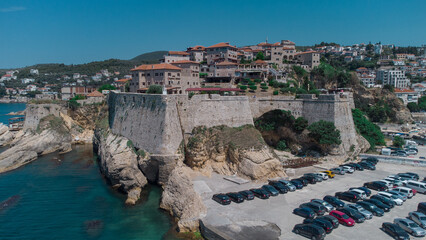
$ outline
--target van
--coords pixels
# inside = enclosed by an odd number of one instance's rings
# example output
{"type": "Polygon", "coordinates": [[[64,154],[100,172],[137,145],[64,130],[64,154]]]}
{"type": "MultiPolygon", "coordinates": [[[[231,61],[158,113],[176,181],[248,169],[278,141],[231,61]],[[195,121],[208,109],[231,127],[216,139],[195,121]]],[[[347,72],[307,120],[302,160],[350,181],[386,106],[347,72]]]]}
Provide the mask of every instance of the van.
{"type": "Polygon", "coordinates": [[[390,156],[391,154],[391,149],[387,148],[382,148],[381,153],[382,155],[386,155],[390,156]]]}
{"type": "Polygon", "coordinates": [[[417,192],[425,194],[426,192],[426,183],[419,182],[417,181],[409,180],[408,182],[407,180],[406,187],[416,190],[417,192]]]}
{"type": "Polygon", "coordinates": [[[394,188],[393,190],[398,191],[404,193],[408,195],[408,198],[412,198],[414,194],[413,193],[412,189],[405,187],[396,187],[398,188],[394,188]]]}
{"type": "Polygon", "coordinates": [[[422,213],[426,214],[426,202],[422,202],[418,204],[418,205],[417,211],[419,212],[423,212],[422,213]]]}

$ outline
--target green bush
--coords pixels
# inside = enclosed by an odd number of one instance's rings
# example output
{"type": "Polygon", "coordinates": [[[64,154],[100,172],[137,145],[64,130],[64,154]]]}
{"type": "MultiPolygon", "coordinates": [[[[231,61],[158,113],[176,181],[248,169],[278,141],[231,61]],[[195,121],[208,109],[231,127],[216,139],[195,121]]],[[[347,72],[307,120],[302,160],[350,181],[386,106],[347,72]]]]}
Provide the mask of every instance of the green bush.
{"type": "Polygon", "coordinates": [[[106,84],[102,85],[99,89],[98,87],[98,91],[102,93],[103,90],[116,90],[116,87],[113,86],[109,84],[106,84]]]}
{"type": "Polygon", "coordinates": [[[393,140],[393,146],[400,148],[405,144],[405,140],[401,137],[399,136],[395,136],[393,140]]]}
{"type": "Polygon", "coordinates": [[[307,128],[310,132],[309,135],[320,143],[326,145],[339,144],[341,143],[340,136],[340,131],[335,127],[334,123],[322,120],[319,121],[312,124],[307,128]]]}
{"type": "Polygon", "coordinates": [[[250,86],[254,86],[256,84],[252,81],[249,81],[248,84],[250,86]]]}
{"type": "Polygon", "coordinates": [[[78,103],[75,99],[71,99],[70,101],[69,99],[69,108],[73,110],[76,110],[79,106],[80,108],[80,103],[78,103]]]}
{"type": "Polygon", "coordinates": [[[147,91],[147,94],[162,94],[163,90],[163,87],[160,85],[150,85],[147,91]]]}
{"type": "Polygon", "coordinates": [[[257,90],[257,86],[253,85],[251,85],[248,87],[252,90],[257,90]]]}
{"type": "Polygon", "coordinates": [[[276,148],[277,150],[284,151],[287,147],[286,142],[283,140],[282,140],[278,142],[276,148]]]}
{"type": "Polygon", "coordinates": [[[261,81],[261,79],[254,79],[255,84],[256,83],[260,83],[261,81]]]}
{"type": "Polygon", "coordinates": [[[247,90],[248,87],[245,85],[241,85],[240,88],[242,90],[247,90]]]}
{"type": "Polygon", "coordinates": [[[284,93],[296,93],[297,89],[293,87],[288,87],[286,88],[281,88],[280,91],[284,93]]]}
{"type": "Polygon", "coordinates": [[[278,90],[274,90],[273,93],[273,95],[278,95],[279,93],[279,91],[278,90]]]}
{"type": "Polygon", "coordinates": [[[301,117],[298,117],[295,121],[295,122],[293,127],[295,131],[300,132],[301,132],[308,127],[308,122],[305,118],[301,117]]]}
{"type": "Polygon", "coordinates": [[[263,86],[267,86],[267,84],[266,83],[262,83],[259,85],[263,86]]]}
{"type": "Polygon", "coordinates": [[[376,145],[385,145],[384,136],[379,127],[367,119],[362,111],[358,109],[352,109],[352,114],[355,126],[358,132],[370,143],[371,149],[374,149],[376,145]]]}
{"type": "Polygon", "coordinates": [[[299,88],[296,90],[296,94],[307,94],[308,93],[305,89],[299,88]]]}
{"type": "Polygon", "coordinates": [[[268,88],[268,86],[261,86],[262,90],[267,90],[268,88]]]}

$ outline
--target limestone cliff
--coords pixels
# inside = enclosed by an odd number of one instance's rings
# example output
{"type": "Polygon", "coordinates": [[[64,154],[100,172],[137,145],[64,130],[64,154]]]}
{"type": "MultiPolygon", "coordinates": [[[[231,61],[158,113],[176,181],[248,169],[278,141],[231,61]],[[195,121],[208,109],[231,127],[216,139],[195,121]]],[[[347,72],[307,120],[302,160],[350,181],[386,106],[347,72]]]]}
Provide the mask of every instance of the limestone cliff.
{"type": "Polygon", "coordinates": [[[95,132],[94,139],[93,137],[94,148],[99,157],[99,164],[101,172],[104,174],[113,187],[127,194],[126,204],[134,205],[140,197],[141,190],[147,183],[147,179],[139,168],[138,165],[138,161],[139,157],[147,157],[146,155],[140,156],[136,153],[130,141],[126,138],[112,134],[108,129],[97,128],[95,132]]]}
{"type": "Polygon", "coordinates": [[[192,137],[188,139],[188,143],[186,149],[186,164],[196,170],[208,175],[212,172],[227,175],[232,175],[236,174],[242,177],[254,180],[265,180],[269,178],[280,177],[284,176],[284,172],[281,164],[263,140],[261,135],[252,125],[247,125],[239,128],[232,128],[224,126],[214,127],[208,129],[201,127],[194,129],[192,137]]]}

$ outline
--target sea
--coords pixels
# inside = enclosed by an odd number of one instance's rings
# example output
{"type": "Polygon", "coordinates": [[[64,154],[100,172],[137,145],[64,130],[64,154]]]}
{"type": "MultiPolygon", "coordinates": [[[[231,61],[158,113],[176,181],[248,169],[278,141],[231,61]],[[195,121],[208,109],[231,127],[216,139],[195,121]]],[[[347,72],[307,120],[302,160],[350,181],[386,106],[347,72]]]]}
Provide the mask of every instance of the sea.
{"type": "MultiPolygon", "coordinates": [[[[10,172],[0,174],[0,240],[54,240],[69,240],[86,239],[115,240],[158,239],[173,240],[178,239],[174,233],[172,221],[168,213],[158,208],[162,191],[159,186],[149,185],[143,190],[141,200],[134,206],[125,206],[125,196],[112,189],[99,171],[92,145],[75,145],[70,153],[63,154],[53,153],[40,157],[35,161],[10,172]]],[[[0,121],[6,125],[11,116],[5,115],[10,112],[21,111],[25,109],[25,104],[0,104],[0,121]]]]}

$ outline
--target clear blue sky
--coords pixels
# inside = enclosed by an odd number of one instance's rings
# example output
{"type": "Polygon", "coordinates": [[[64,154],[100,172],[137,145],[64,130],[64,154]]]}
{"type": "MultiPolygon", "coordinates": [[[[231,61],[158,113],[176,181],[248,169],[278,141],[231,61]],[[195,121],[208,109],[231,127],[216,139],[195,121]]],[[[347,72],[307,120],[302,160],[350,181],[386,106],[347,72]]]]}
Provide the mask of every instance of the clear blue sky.
{"type": "Polygon", "coordinates": [[[153,0],[149,1],[137,0],[23,0],[0,0],[0,68],[19,67],[40,63],[81,63],[112,58],[129,59],[142,53],[158,50],[184,50],[189,46],[200,44],[206,46],[221,42],[230,42],[234,45],[246,45],[264,41],[267,36],[271,43],[285,38],[294,41],[298,45],[309,45],[324,41],[345,44],[376,42],[391,43],[404,46],[426,44],[426,0],[366,0],[362,1],[350,0],[296,0],[292,1],[276,0],[261,1],[241,0],[213,1],[153,0]]]}

